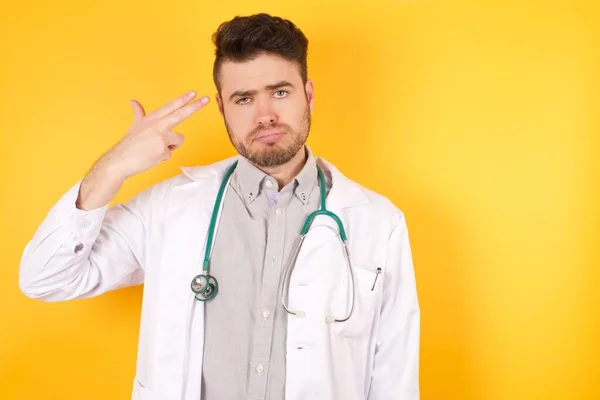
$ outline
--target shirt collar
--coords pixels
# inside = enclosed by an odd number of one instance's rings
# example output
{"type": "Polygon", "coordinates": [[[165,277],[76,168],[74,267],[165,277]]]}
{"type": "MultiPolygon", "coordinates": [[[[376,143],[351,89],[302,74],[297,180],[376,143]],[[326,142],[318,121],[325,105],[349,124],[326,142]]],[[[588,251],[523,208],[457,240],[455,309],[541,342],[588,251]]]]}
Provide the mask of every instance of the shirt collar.
{"type": "Polygon", "coordinates": [[[295,178],[296,186],[294,192],[304,205],[308,204],[308,203],[312,190],[316,186],[318,177],[316,160],[312,152],[308,146],[304,146],[307,154],[307,159],[305,164],[300,172],[295,178]]]}
{"type": "Polygon", "coordinates": [[[246,203],[251,203],[258,195],[260,191],[260,187],[261,183],[267,175],[248,161],[245,157],[241,157],[235,170],[232,178],[233,188],[239,193],[246,203]]]}
{"type": "MultiPolygon", "coordinates": [[[[240,157],[239,161],[232,180],[233,187],[243,198],[246,203],[251,203],[259,195],[262,188],[263,189],[269,180],[273,186],[273,190],[278,190],[278,185],[275,179],[271,178],[265,173],[251,163],[244,157],[240,157]]],[[[317,164],[314,155],[308,146],[305,146],[307,157],[306,161],[302,169],[290,183],[293,191],[303,204],[308,204],[311,192],[317,183],[317,164]]]]}

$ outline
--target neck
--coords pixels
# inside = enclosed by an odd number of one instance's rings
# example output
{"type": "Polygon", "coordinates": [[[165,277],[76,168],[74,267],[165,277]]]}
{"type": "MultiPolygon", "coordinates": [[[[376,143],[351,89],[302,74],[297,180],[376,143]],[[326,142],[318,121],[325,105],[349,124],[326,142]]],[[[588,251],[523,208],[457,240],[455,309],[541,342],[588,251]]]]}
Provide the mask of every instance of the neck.
{"type": "Polygon", "coordinates": [[[263,168],[257,167],[272,177],[278,182],[279,188],[283,188],[294,179],[302,169],[306,163],[307,155],[304,145],[301,149],[291,160],[284,164],[274,167],[263,168]]]}

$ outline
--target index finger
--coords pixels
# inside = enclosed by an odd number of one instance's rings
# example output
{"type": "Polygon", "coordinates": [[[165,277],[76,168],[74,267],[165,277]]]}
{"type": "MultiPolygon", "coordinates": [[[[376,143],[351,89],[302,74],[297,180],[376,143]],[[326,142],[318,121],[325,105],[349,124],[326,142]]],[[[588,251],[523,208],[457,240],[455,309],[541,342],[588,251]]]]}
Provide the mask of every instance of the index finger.
{"type": "Polygon", "coordinates": [[[178,109],[162,118],[159,126],[164,129],[171,129],[182,122],[186,119],[205,106],[209,101],[208,97],[205,96],[201,98],[178,109]]]}
{"type": "Polygon", "coordinates": [[[160,118],[173,112],[182,107],[186,104],[196,96],[196,91],[190,91],[176,98],[159,108],[152,112],[147,115],[147,117],[154,118],[160,118]]]}

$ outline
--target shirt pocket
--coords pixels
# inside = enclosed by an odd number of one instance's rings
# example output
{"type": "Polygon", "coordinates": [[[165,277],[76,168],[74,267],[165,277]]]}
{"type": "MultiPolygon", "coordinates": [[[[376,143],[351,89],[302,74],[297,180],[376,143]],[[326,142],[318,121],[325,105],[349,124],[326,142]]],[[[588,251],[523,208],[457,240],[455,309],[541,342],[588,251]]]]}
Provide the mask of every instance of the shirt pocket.
{"type": "MultiPolygon", "coordinates": [[[[347,311],[351,305],[352,289],[356,294],[353,312],[348,320],[339,322],[331,322],[332,326],[332,330],[335,336],[342,339],[358,339],[370,336],[380,302],[381,297],[382,279],[382,269],[378,269],[376,265],[352,265],[354,276],[354,290],[350,280],[350,285],[340,285],[335,296],[336,309],[343,309],[347,311]]],[[[338,318],[347,315],[347,313],[334,316],[338,318]]]]}

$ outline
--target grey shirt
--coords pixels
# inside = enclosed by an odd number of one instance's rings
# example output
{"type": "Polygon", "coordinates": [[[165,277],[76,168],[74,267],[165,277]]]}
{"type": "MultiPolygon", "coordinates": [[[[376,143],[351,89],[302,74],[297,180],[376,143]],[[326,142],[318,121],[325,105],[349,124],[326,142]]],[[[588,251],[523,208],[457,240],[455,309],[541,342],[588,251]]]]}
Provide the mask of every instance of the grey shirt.
{"type": "Polygon", "coordinates": [[[285,398],[286,330],[287,313],[281,304],[280,277],[290,254],[292,246],[299,234],[306,217],[319,208],[320,192],[315,158],[306,146],[308,157],[303,169],[293,180],[280,191],[276,180],[256,168],[242,157],[230,180],[230,187],[225,196],[220,222],[217,230],[211,260],[210,271],[219,281],[219,294],[205,305],[205,339],[203,361],[203,400],[254,399],[281,399],[285,398]]]}

